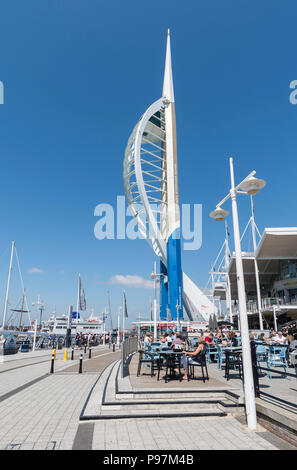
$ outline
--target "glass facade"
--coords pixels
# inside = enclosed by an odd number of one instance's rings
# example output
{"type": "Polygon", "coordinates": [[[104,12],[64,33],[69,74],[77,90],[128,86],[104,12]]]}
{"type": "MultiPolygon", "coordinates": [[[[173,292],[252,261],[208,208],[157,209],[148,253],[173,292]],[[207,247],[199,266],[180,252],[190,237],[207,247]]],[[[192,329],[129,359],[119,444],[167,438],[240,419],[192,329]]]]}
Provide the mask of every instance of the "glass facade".
{"type": "Polygon", "coordinates": [[[283,280],[287,279],[296,278],[297,276],[297,260],[287,260],[285,261],[281,261],[280,264],[280,279],[283,280]]]}

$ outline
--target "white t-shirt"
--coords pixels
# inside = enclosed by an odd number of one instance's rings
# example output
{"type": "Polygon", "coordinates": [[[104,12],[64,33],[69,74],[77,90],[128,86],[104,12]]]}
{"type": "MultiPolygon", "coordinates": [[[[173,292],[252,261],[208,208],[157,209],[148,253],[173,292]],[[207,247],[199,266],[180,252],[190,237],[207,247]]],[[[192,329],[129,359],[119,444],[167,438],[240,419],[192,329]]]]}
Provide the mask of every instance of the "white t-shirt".
{"type": "Polygon", "coordinates": [[[285,344],[286,342],[286,338],[283,336],[279,337],[281,336],[277,335],[273,338],[274,340],[274,341],[281,344],[285,344]]]}

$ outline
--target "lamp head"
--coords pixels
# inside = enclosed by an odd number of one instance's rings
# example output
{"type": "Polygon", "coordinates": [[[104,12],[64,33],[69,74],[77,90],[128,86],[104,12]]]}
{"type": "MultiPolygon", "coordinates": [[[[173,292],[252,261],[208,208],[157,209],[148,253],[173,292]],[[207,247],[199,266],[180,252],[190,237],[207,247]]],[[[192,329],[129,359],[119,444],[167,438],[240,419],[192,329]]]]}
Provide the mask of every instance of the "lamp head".
{"type": "Polygon", "coordinates": [[[227,211],[226,211],[220,207],[219,207],[214,210],[214,211],[209,214],[211,218],[212,218],[217,221],[223,221],[228,214],[229,216],[229,212],[227,211]]]}
{"type": "Polygon", "coordinates": [[[256,178],[254,176],[250,176],[249,178],[240,185],[240,189],[241,189],[246,192],[250,195],[254,195],[258,193],[261,189],[265,187],[266,183],[266,181],[262,179],[256,178]]]}

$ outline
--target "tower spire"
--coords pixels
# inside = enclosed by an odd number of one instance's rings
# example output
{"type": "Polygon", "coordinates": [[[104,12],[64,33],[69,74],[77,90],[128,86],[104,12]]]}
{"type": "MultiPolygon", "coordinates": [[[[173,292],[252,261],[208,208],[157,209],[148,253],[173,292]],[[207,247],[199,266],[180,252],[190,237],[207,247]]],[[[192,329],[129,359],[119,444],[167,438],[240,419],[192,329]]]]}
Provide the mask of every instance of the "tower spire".
{"type": "Polygon", "coordinates": [[[174,97],[173,80],[172,75],[171,54],[170,34],[170,30],[168,29],[167,41],[166,52],[165,69],[164,73],[163,88],[162,96],[167,98],[170,102],[174,102],[174,97]]]}

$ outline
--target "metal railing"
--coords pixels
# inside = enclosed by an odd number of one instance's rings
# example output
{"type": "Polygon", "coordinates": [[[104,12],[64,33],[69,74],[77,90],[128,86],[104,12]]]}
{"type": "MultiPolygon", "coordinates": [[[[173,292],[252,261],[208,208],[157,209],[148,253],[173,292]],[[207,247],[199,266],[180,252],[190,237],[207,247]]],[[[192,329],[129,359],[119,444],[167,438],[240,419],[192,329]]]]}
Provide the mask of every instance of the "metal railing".
{"type": "MultiPolygon", "coordinates": [[[[259,365],[257,358],[256,348],[256,343],[253,341],[251,341],[251,352],[252,362],[253,374],[254,382],[255,396],[260,398],[261,394],[265,395],[265,393],[260,390],[260,386],[259,381],[261,371],[263,371],[283,375],[297,379],[297,367],[295,364],[295,373],[289,373],[287,370],[283,371],[277,370],[274,368],[263,367],[259,365]]],[[[289,347],[284,345],[283,345],[279,345],[275,347],[289,347]]],[[[266,345],[266,343],[257,343],[257,344],[261,344],[266,345]]]]}
{"type": "Polygon", "coordinates": [[[122,373],[122,378],[124,375],[124,367],[125,369],[127,359],[134,353],[137,352],[138,348],[138,338],[134,337],[129,337],[124,340],[122,344],[122,355],[121,359],[122,373]]]}

